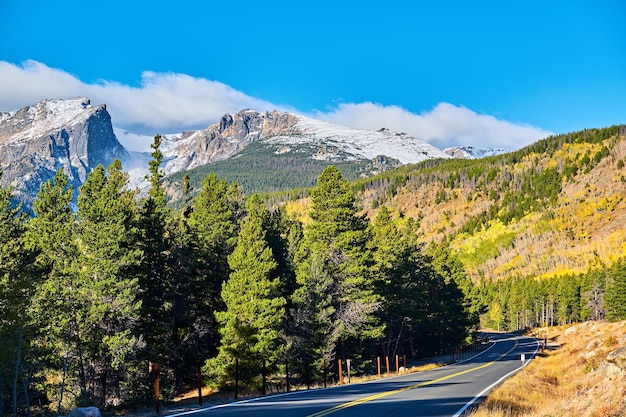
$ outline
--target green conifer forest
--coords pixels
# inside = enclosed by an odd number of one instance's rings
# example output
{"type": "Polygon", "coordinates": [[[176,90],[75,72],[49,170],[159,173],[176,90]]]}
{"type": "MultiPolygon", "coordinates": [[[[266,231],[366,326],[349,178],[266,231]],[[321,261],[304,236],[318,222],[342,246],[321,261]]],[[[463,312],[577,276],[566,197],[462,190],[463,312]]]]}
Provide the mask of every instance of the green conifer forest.
{"type": "Polygon", "coordinates": [[[505,331],[599,319],[626,319],[626,172],[626,127],[616,126],[551,137],[515,152],[478,160],[437,160],[386,171],[375,176],[348,181],[338,165],[325,166],[311,187],[268,194],[245,194],[241,185],[208,172],[198,179],[186,175],[169,182],[161,172],[160,136],[155,136],[146,193],[128,189],[128,177],[119,161],[93,170],[79,190],[71,187],[63,170],[41,187],[30,214],[15,205],[10,188],[0,190],[0,416],[62,414],[79,405],[95,405],[105,409],[152,405],[157,374],[164,402],[193,389],[201,382],[226,392],[262,393],[270,387],[285,389],[286,381],[308,387],[338,378],[337,360],[351,360],[354,373],[376,374],[376,357],[416,358],[454,351],[472,344],[481,326],[505,331]],[[173,186],[178,187],[176,207],[167,201],[173,186]]]}
{"type": "Polygon", "coordinates": [[[450,351],[471,342],[478,323],[476,314],[472,312],[463,272],[444,273],[446,263],[453,260],[426,253],[417,240],[416,222],[382,211],[374,222],[359,213],[355,192],[336,166],[326,167],[310,192],[312,199],[311,222],[304,224],[280,207],[269,208],[259,194],[245,197],[238,185],[209,174],[193,198],[188,177],[184,177],[183,204],[178,210],[168,207],[161,170],[160,136],[155,137],[147,192],[143,197],[127,187],[128,178],[119,161],[92,171],[79,191],[68,186],[67,175],[61,170],[39,190],[31,217],[12,204],[10,188],[0,193],[0,344],[0,415],[36,415],[66,412],[76,406],[95,405],[104,408],[151,403],[157,369],[164,401],[196,386],[199,371],[205,384],[229,391],[235,383],[248,392],[263,392],[269,379],[288,372],[293,383],[310,384],[337,378],[337,359],[352,359],[357,373],[374,373],[376,356],[404,355],[411,361],[419,356],[450,351]],[[77,207],[72,206],[74,193],[78,194],[77,207]]]}

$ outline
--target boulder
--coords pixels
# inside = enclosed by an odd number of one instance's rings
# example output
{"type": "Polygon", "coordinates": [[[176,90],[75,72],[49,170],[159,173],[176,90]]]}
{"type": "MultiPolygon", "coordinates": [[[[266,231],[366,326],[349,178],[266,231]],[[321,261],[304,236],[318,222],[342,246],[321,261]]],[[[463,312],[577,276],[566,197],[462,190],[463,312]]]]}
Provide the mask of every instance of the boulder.
{"type": "Polygon", "coordinates": [[[101,417],[101,415],[100,411],[98,407],[92,407],[80,407],[73,410],[68,416],[69,417],[101,417]]]}
{"type": "Polygon", "coordinates": [[[616,366],[622,370],[622,371],[626,371],[626,347],[622,347],[610,353],[606,358],[606,362],[610,363],[616,366]]]}

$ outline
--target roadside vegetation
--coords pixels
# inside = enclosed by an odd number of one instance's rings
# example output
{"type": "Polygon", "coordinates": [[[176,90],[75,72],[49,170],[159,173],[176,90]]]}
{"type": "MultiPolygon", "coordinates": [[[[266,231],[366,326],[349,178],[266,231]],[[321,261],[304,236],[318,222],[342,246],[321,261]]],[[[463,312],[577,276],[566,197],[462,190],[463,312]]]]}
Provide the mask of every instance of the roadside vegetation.
{"type": "Polygon", "coordinates": [[[549,339],[547,349],[535,359],[521,372],[506,381],[489,395],[486,400],[470,417],[570,417],[617,417],[626,415],[626,321],[615,322],[589,321],[572,325],[538,329],[531,334],[536,337],[549,339]]]}

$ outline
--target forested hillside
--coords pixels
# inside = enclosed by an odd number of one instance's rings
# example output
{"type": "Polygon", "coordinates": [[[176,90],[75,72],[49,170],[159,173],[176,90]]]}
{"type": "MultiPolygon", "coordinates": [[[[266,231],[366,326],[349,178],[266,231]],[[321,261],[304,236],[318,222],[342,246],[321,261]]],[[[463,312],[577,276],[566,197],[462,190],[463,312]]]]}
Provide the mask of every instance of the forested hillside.
{"type": "Polygon", "coordinates": [[[253,142],[247,146],[235,156],[226,160],[215,162],[195,168],[189,171],[172,174],[166,178],[165,183],[170,203],[179,207],[182,196],[182,183],[184,175],[188,175],[193,190],[199,190],[204,180],[210,173],[214,173],[220,178],[239,184],[246,194],[279,192],[315,186],[318,177],[327,166],[334,165],[342,172],[342,176],[348,180],[354,180],[361,177],[368,177],[401,165],[397,160],[381,156],[373,160],[356,160],[329,146],[326,151],[333,154],[332,160],[311,158],[320,150],[312,145],[293,145],[288,152],[282,153],[276,151],[276,147],[263,142],[253,142]]]}
{"type": "Polygon", "coordinates": [[[355,372],[374,372],[377,357],[426,355],[458,349],[472,343],[480,320],[489,327],[513,329],[601,318],[626,319],[626,170],[626,127],[620,126],[551,137],[513,153],[477,160],[439,160],[403,167],[349,182],[334,164],[323,169],[313,187],[271,194],[246,196],[240,185],[210,173],[202,179],[202,186],[194,191],[188,174],[177,181],[181,206],[174,210],[167,203],[159,136],[155,137],[147,195],[140,197],[127,187],[128,177],[119,161],[93,170],[80,190],[72,189],[63,170],[42,186],[33,205],[35,217],[30,217],[12,204],[11,189],[0,189],[0,414],[61,413],[77,405],[94,404],[103,407],[150,403],[157,373],[165,400],[195,384],[199,373],[207,384],[229,390],[236,382],[240,389],[261,392],[270,378],[292,378],[306,384],[337,376],[337,359],[351,358],[355,372]],[[71,204],[78,192],[78,207],[71,204]]]}
{"type": "Polygon", "coordinates": [[[353,371],[375,373],[377,357],[400,356],[404,360],[465,347],[474,342],[479,317],[470,300],[471,283],[454,258],[444,253],[425,254],[417,238],[417,222],[379,210],[375,219],[360,215],[354,191],[335,165],[324,169],[310,193],[311,203],[307,224],[287,216],[282,208],[269,209],[258,195],[245,197],[239,185],[209,174],[194,198],[188,175],[181,180],[182,207],[175,211],[167,205],[162,166],[161,137],[154,140],[147,195],[141,198],[127,187],[128,177],[119,161],[93,170],[78,191],[71,188],[63,169],[42,186],[34,202],[32,218],[11,204],[11,189],[0,191],[0,415],[62,414],[78,405],[97,405],[104,408],[153,403],[157,375],[160,379],[161,397],[166,400],[196,385],[199,372],[206,383],[227,391],[235,385],[244,392],[263,392],[270,378],[298,380],[301,384],[321,384],[337,378],[338,359],[351,358],[353,371]],[[71,203],[78,192],[76,212],[71,203]]]}
{"type": "MultiPolygon", "coordinates": [[[[458,258],[474,283],[476,303],[482,308],[484,324],[501,327],[515,328],[549,322],[564,322],[624,314],[623,297],[618,289],[626,252],[626,136],[624,125],[601,129],[593,129],[548,138],[515,152],[477,160],[449,160],[427,161],[415,166],[408,166],[353,183],[353,189],[359,194],[362,211],[373,218],[381,206],[419,223],[420,242],[445,251],[458,258]]],[[[288,211],[306,217],[307,199],[287,203],[288,211]]]]}

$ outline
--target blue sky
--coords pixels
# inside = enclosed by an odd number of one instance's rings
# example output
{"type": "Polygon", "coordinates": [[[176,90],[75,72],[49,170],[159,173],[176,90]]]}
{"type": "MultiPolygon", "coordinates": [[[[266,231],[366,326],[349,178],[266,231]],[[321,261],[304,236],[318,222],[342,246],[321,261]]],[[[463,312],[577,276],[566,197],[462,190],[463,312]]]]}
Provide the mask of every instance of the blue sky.
{"type": "Polygon", "coordinates": [[[93,104],[106,103],[115,125],[141,134],[169,133],[206,127],[224,114],[246,108],[287,110],[353,127],[374,129],[384,127],[409,133],[442,148],[455,145],[496,146],[514,149],[551,134],[626,123],[626,3],[621,1],[366,1],[192,1],[89,1],[1,0],[0,5],[0,111],[11,111],[46,98],[90,97],[93,104]]]}

